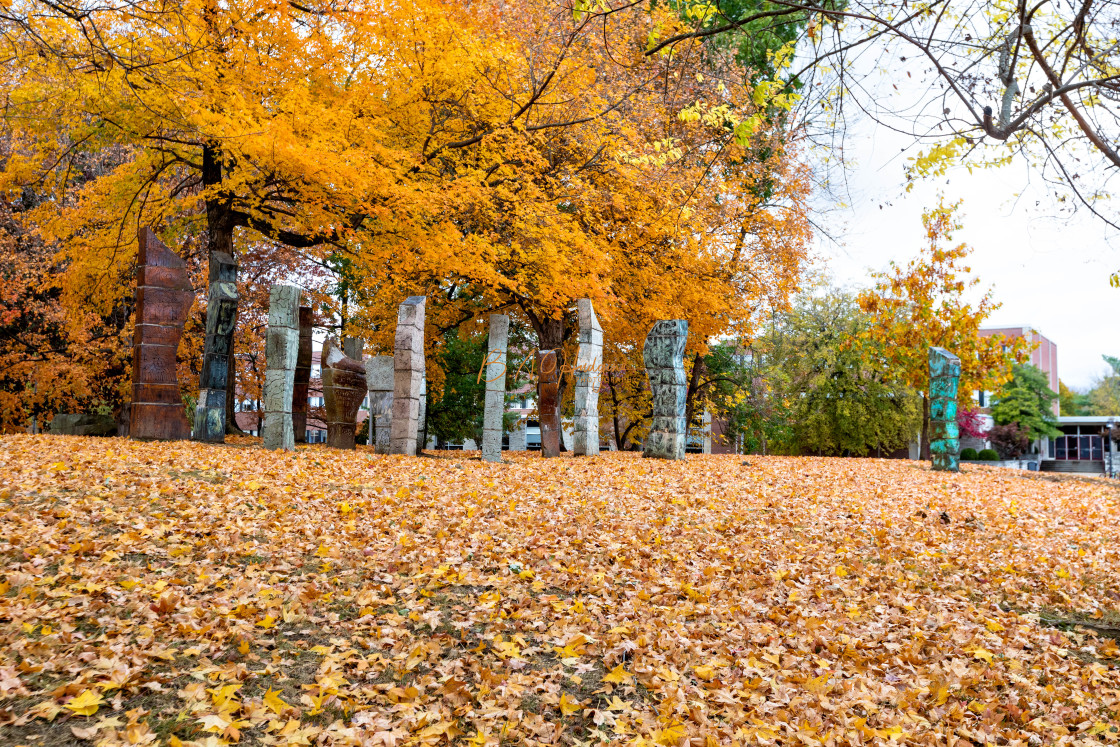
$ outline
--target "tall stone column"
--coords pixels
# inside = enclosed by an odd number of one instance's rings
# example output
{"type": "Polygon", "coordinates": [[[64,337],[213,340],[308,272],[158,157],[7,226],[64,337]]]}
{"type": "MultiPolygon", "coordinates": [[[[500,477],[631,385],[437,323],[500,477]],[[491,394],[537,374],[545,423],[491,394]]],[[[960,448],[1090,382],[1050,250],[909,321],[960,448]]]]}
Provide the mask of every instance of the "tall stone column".
{"type": "Polygon", "coordinates": [[[653,420],[649,434],[644,443],[643,456],[668,459],[684,459],[687,436],[686,410],[687,386],[683,360],[687,339],[687,320],[663,320],[657,322],[647,336],[643,351],[644,363],[648,374],[653,401],[653,420]]]}
{"type": "Polygon", "coordinates": [[[371,433],[370,442],[377,454],[390,454],[390,435],[392,420],[392,411],[394,380],[393,356],[374,356],[365,360],[366,382],[369,398],[371,433]]]}
{"type": "Polygon", "coordinates": [[[199,396],[196,408],[192,437],[195,441],[223,443],[226,427],[226,398],[235,394],[228,391],[229,358],[236,322],[238,297],[236,284],[237,264],[229,254],[215,252],[209,260],[216,271],[216,277],[209,287],[207,303],[206,330],[199,396]]]}
{"type": "Polygon", "coordinates": [[[426,297],[413,296],[400,305],[394,344],[394,373],[393,414],[391,430],[391,454],[414,455],[422,445],[418,445],[421,402],[425,387],[424,334],[426,306],[426,297]]]}
{"type": "Polygon", "coordinates": [[[139,230],[138,274],[135,298],[135,320],[132,365],[132,400],[130,408],[130,434],[132,438],[172,440],[188,439],[192,433],[178,385],[176,355],[185,322],[194,298],[185,262],[166,247],[148,227],[139,230]]]}
{"type": "Polygon", "coordinates": [[[347,356],[334,340],[326,339],[321,354],[321,368],[327,426],[327,445],[335,448],[352,450],[356,448],[356,419],[358,411],[367,394],[366,371],[362,363],[347,356]]]}
{"type": "Polygon", "coordinates": [[[309,406],[308,396],[313,353],[313,307],[300,306],[298,311],[299,319],[299,339],[294,381],[292,408],[294,439],[296,443],[307,443],[307,422],[309,406]]]}
{"type": "Polygon", "coordinates": [[[292,406],[299,341],[299,304],[302,292],[298,287],[286,285],[274,285],[270,291],[269,322],[266,340],[266,366],[264,392],[264,417],[261,427],[263,448],[291,450],[295,448],[292,406]]]}
{"type": "Polygon", "coordinates": [[[943,348],[930,346],[928,354],[930,378],[929,393],[929,435],[932,470],[959,472],[959,431],[957,421],[957,399],[961,366],[959,358],[943,348]]]}
{"type": "Polygon", "coordinates": [[[599,452],[599,417],[597,405],[601,382],[603,334],[590,299],[578,299],[577,306],[579,327],[574,399],[575,418],[573,451],[575,455],[596,456],[599,452]]]}
{"type": "Polygon", "coordinates": [[[415,455],[420,456],[426,445],[427,437],[426,416],[427,418],[427,388],[426,371],[421,380],[421,389],[418,408],[417,429],[417,438],[415,455]]]}
{"type": "Polygon", "coordinates": [[[561,424],[559,414],[559,376],[557,350],[539,350],[537,356],[539,381],[538,388],[538,409],[541,437],[542,456],[548,458],[560,456],[560,434],[561,424]]]}
{"type": "Polygon", "coordinates": [[[705,409],[702,417],[703,431],[703,440],[702,453],[707,454],[712,454],[712,416],[709,410],[705,409]]]}
{"type": "Polygon", "coordinates": [[[505,388],[509,319],[506,315],[492,314],[490,318],[487,363],[485,372],[486,380],[483,439],[481,452],[483,461],[501,462],[503,424],[505,409],[505,388]]]}
{"type": "Polygon", "coordinates": [[[523,420],[519,420],[511,429],[509,435],[509,451],[526,451],[526,425],[523,420]]]}

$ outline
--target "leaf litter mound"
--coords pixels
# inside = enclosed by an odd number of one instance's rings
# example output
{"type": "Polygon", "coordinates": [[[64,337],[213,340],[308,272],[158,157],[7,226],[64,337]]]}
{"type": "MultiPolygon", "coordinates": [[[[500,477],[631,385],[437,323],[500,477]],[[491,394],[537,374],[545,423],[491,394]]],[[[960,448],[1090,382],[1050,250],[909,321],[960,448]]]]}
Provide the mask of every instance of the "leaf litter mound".
{"type": "Polygon", "coordinates": [[[1118,742],[1120,589],[1119,490],[1111,483],[972,466],[953,476],[907,461],[697,455],[675,464],[611,452],[596,459],[507,454],[505,465],[487,464],[468,454],[425,460],[304,446],[294,453],[266,452],[244,438],[228,446],[42,436],[1,438],[0,745],[422,745],[617,745],[1105,744],[1118,742]]]}

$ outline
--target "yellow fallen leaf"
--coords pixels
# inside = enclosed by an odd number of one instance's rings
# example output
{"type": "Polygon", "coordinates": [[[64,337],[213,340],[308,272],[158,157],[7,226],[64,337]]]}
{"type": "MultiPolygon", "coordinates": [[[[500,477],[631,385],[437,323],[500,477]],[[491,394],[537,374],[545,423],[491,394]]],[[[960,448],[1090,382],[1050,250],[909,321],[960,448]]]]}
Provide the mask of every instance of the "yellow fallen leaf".
{"type": "Polygon", "coordinates": [[[284,712],[287,709],[292,707],[287,703],[280,697],[280,691],[275,691],[270,687],[263,698],[263,702],[266,707],[274,713],[278,715],[284,712]]]}
{"type": "Polygon", "coordinates": [[[103,702],[101,694],[90,690],[85,690],[73,698],[63,706],[78,716],[89,716],[96,713],[100,704],[103,702]]]}
{"type": "Polygon", "coordinates": [[[609,673],[603,677],[603,681],[615,684],[622,684],[632,679],[632,675],[626,671],[623,664],[619,664],[609,673]]]}
{"type": "Polygon", "coordinates": [[[562,714],[565,716],[571,715],[579,711],[581,707],[579,703],[571,700],[566,693],[561,695],[559,704],[559,708],[562,714]]]}

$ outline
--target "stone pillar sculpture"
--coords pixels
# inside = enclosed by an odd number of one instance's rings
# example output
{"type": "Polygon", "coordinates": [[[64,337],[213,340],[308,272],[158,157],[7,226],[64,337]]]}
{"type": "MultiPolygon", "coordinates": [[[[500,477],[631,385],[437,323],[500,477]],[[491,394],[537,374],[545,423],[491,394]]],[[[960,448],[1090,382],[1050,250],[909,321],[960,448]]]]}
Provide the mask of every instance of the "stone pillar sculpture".
{"type": "Polygon", "coordinates": [[[148,227],[139,230],[138,275],[135,299],[135,321],[132,366],[132,401],[130,411],[130,434],[132,438],[173,440],[188,439],[191,431],[178,385],[176,355],[183,328],[194,297],[185,262],[166,247],[148,227]]]}
{"type": "Polygon", "coordinates": [[[394,344],[394,372],[393,413],[391,431],[391,454],[410,455],[417,454],[421,403],[425,383],[424,334],[426,298],[419,296],[410,297],[400,306],[394,344]]]}
{"type": "Polygon", "coordinates": [[[705,409],[702,418],[703,438],[702,453],[707,454],[712,454],[712,416],[709,410],[705,409]]]}
{"type": "Polygon", "coordinates": [[[427,394],[426,371],[421,379],[421,390],[419,399],[417,425],[417,439],[415,455],[419,457],[426,445],[427,438],[426,421],[426,398],[427,394]]]}
{"type": "Polygon", "coordinates": [[[206,330],[199,396],[196,408],[192,437],[195,441],[223,443],[226,427],[226,397],[235,395],[228,391],[229,358],[236,321],[238,296],[236,284],[237,264],[229,254],[217,252],[210,257],[213,278],[209,287],[207,303],[206,330]]]}
{"type": "Polygon", "coordinates": [[[365,360],[366,382],[369,397],[370,419],[370,442],[377,454],[389,454],[394,382],[393,356],[374,356],[365,360]]]}
{"type": "Polygon", "coordinates": [[[597,404],[601,382],[603,334],[590,299],[578,299],[577,304],[579,328],[574,400],[575,415],[573,451],[575,455],[596,456],[599,452],[599,419],[597,404]]]}
{"type": "Polygon", "coordinates": [[[298,287],[286,285],[274,285],[270,291],[269,320],[266,341],[266,366],[264,388],[264,415],[261,427],[262,445],[267,449],[278,449],[291,450],[295,448],[292,406],[299,341],[299,306],[301,291],[298,287]]]}
{"type": "Polygon", "coordinates": [[[505,315],[494,314],[490,316],[487,363],[485,371],[486,383],[483,438],[481,448],[482,460],[492,462],[501,462],[503,424],[505,409],[505,388],[509,317],[505,315]]]}
{"type": "Polygon", "coordinates": [[[526,451],[526,425],[523,420],[519,420],[510,430],[509,435],[509,451],[526,451]]]}
{"type": "Polygon", "coordinates": [[[321,355],[321,367],[327,430],[327,445],[335,448],[352,450],[356,448],[356,416],[367,394],[365,368],[362,363],[347,356],[335,341],[328,338],[324,343],[321,355]]]}
{"type": "Polygon", "coordinates": [[[928,353],[930,377],[929,396],[929,444],[933,470],[959,472],[959,433],[957,421],[957,398],[961,366],[959,358],[941,347],[930,347],[928,353]]]}
{"type": "Polygon", "coordinates": [[[687,436],[686,410],[687,384],[683,361],[687,337],[687,320],[663,320],[656,323],[647,336],[643,351],[644,363],[648,374],[653,402],[653,420],[649,434],[645,440],[643,451],[643,457],[671,459],[684,459],[687,436]]]}
{"type": "Polygon", "coordinates": [[[542,456],[547,458],[560,456],[560,434],[561,424],[559,414],[559,375],[557,350],[539,350],[537,356],[539,381],[538,388],[538,411],[540,427],[542,456]]]}
{"type": "Polygon", "coordinates": [[[298,311],[299,319],[299,332],[298,349],[295,369],[292,406],[292,414],[294,437],[295,443],[307,443],[307,422],[309,406],[309,390],[310,376],[313,354],[312,346],[313,340],[313,307],[300,306],[298,311]]]}

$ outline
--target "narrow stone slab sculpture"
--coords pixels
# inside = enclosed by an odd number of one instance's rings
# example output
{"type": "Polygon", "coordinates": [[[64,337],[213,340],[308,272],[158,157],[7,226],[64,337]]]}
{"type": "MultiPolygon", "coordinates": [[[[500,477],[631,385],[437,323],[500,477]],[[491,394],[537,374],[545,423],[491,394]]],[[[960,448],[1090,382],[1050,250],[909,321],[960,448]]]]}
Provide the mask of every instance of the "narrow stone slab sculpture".
{"type": "Polygon", "coordinates": [[[492,462],[501,462],[503,423],[505,411],[505,374],[508,340],[509,316],[492,313],[490,317],[487,362],[485,374],[486,380],[483,438],[481,449],[482,460],[492,462]]]}
{"type": "Polygon", "coordinates": [[[138,275],[135,299],[135,321],[132,364],[132,399],[130,411],[130,434],[132,438],[172,440],[188,439],[191,431],[178,385],[176,355],[185,322],[194,298],[185,262],[163,244],[148,227],[139,230],[138,275]]]}
{"type": "Polygon", "coordinates": [[[526,423],[522,420],[517,423],[510,429],[509,436],[509,451],[526,451],[526,423]]]}
{"type": "Polygon", "coordinates": [[[647,370],[653,401],[653,420],[649,434],[644,443],[643,456],[667,459],[684,459],[687,436],[686,410],[687,384],[683,361],[687,337],[687,320],[663,320],[656,323],[647,336],[643,351],[644,364],[647,370]]]}
{"type": "Polygon", "coordinates": [[[366,371],[362,363],[347,356],[333,339],[326,339],[321,354],[321,367],[327,430],[327,445],[335,448],[352,450],[356,448],[356,419],[358,411],[367,394],[366,371]]]}
{"type": "Polygon", "coordinates": [[[538,409],[541,437],[542,456],[547,458],[560,456],[560,432],[561,426],[559,414],[559,375],[557,350],[539,350],[537,356],[539,381],[538,386],[538,409]]]}
{"type": "Polygon", "coordinates": [[[599,417],[597,405],[601,382],[603,334],[590,299],[578,299],[577,304],[579,326],[574,398],[575,417],[573,451],[575,455],[597,456],[599,452],[599,417]]]}
{"type": "Polygon", "coordinates": [[[371,435],[370,442],[378,454],[390,454],[390,439],[394,382],[393,356],[374,356],[365,360],[366,382],[369,399],[371,435]]]}
{"type": "Polygon", "coordinates": [[[702,449],[702,453],[707,454],[711,454],[712,442],[712,416],[709,410],[705,409],[702,418],[703,440],[702,449]]]}
{"type": "Polygon", "coordinates": [[[424,334],[426,307],[426,298],[419,296],[409,297],[399,308],[394,344],[394,372],[393,413],[391,431],[391,454],[410,455],[417,454],[421,403],[425,381],[424,334]]]}
{"type": "Polygon", "coordinates": [[[237,265],[233,258],[227,254],[219,252],[212,255],[210,261],[214,278],[210,284],[207,302],[206,332],[198,402],[196,408],[192,438],[198,441],[224,443],[226,424],[226,402],[228,391],[229,358],[236,324],[238,296],[236,283],[237,265]]]}
{"type": "Polygon", "coordinates": [[[288,285],[274,285],[270,291],[269,320],[266,341],[266,366],[264,388],[264,415],[261,427],[262,445],[267,449],[293,450],[295,446],[292,408],[299,341],[299,304],[301,296],[300,288],[288,285]]]}
{"type": "Polygon", "coordinates": [[[301,306],[298,311],[299,319],[299,337],[293,389],[292,412],[294,439],[296,443],[307,443],[307,422],[309,406],[309,387],[313,353],[312,349],[314,316],[312,307],[301,306]]]}
{"type": "Polygon", "coordinates": [[[929,397],[929,435],[932,470],[959,472],[959,431],[957,421],[957,399],[961,366],[959,358],[941,347],[930,347],[928,355],[930,376],[929,397]]]}
{"type": "Polygon", "coordinates": [[[421,380],[421,388],[418,407],[417,428],[417,438],[415,455],[420,456],[425,446],[427,438],[426,423],[426,398],[427,394],[426,371],[421,380]]]}

